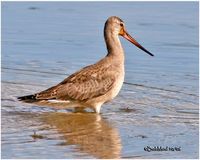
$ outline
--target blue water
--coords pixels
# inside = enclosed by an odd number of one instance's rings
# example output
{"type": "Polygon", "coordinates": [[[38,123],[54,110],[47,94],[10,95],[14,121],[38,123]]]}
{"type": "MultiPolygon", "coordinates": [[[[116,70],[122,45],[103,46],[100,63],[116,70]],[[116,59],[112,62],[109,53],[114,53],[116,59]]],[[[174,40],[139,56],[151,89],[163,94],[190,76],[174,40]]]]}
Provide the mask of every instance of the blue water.
{"type": "MultiPolygon", "coordinates": [[[[125,22],[128,32],[156,57],[151,57],[122,38],[120,38],[126,53],[126,72],[125,83],[118,97],[111,103],[104,105],[101,117],[103,121],[97,121],[93,126],[100,125],[102,133],[107,131],[119,139],[116,143],[111,140],[118,148],[113,147],[113,157],[132,158],[136,157],[145,158],[198,158],[198,102],[199,98],[198,94],[199,88],[198,84],[199,72],[198,67],[199,53],[199,41],[198,2],[2,2],[2,52],[1,56],[2,90],[2,158],[77,158],[83,156],[87,158],[100,158],[105,157],[107,148],[98,154],[91,150],[76,148],[81,145],[75,141],[71,144],[64,145],[60,148],[56,144],[58,140],[62,142],[63,138],[56,138],[34,141],[38,146],[43,148],[42,157],[38,157],[37,150],[33,143],[22,143],[24,137],[31,141],[32,123],[36,126],[42,122],[41,126],[53,123],[43,123],[40,119],[45,117],[42,112],[55,112],[44,108],[40,109],[35,106],[27,106],[16,101],[16,97],[26,94],[31,94],[56,84],[75,71],[89,64],[94,63],[107,54],[103,36],[104,23],[109,16],[115,15],[120,17],[125,22]],[[147,145],[175,146],[181,146],[181,152],[146,152],[142,149],[147,145]],[[23,125],[16,124],[13,120],[22,121],[27,119],[26,114],[31,117],[38,113],[42,115],[23,125]],[[12,144],[12,137],[16,137],[16,145],[12,144]],[[24,125],[30,129],[23,132],[24,125]],[[103,127],[107,123],[112,129],[103,127]],[[22,150],[17,150],[17,145],[21,146],[22,150]],[[47,145],[52,153],[46,151],[47,145]],[[141,138],[144,133],[148,138],[141,138]],[[126,110],[127,106],[131,112],[126,110]],[[21,112],[26,113],[21,116],[21,112]]],[[[63,123],[70,120],[63,119],[62,115],[52,115],[53,118],[61,117],[63,123]]],[[[65,130],[56,123],[52,125],[59,130],[65,130]]],[[[43,135],[50,134],[55,130],[48,129],[43,135]]],[[[79,118],[71,116],[78,122],[79,118]]],[[[98,145],[110,146],[103,143],[98,145]]],[[[69,140],[68,136],[63,139],[69,140]]],[[[58,136],[63,135],[58,132],[58,136]]]]}

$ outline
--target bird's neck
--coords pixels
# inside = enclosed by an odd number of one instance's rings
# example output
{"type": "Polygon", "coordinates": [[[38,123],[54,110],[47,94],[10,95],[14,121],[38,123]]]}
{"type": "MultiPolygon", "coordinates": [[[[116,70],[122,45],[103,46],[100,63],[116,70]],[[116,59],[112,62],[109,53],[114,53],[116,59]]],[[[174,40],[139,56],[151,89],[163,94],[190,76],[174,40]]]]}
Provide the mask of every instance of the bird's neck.
{"type": "Polygon", "coordinates": [[[108,52],[108,55],[113,55],[122,57],[120,56],[124,56],[124,51],[121,44],[119,37],[117,34],[114,34],[110,32],[106,32],[108,33],[104,33],[105,40],[108,52]]]}

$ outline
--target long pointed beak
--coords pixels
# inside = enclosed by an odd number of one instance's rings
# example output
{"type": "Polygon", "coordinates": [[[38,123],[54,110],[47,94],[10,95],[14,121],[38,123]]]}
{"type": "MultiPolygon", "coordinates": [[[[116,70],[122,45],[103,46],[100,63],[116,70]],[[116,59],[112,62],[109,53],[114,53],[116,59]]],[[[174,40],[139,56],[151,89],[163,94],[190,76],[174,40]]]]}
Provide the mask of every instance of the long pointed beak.
{"type": "Polygon", "coordinates": [[[142,46],[133,38],[124,30],[123,29],[123,34],[120,34],[129,41],[142,50],[148,54],[152,56],[154,56],[152,53],[147,50],[142,46]]]}

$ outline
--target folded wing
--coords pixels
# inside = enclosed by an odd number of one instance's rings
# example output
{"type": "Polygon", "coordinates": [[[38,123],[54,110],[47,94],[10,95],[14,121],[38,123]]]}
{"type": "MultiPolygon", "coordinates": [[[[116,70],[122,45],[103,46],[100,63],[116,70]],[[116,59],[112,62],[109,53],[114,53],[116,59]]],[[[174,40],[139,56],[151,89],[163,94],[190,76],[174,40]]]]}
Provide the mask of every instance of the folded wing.
{"type": "Polygon", "coordinates": [[[112,66],[102,67],[102,65],[93,65],[86,67],[79,71],[73,74],[57,85],[48,89],[37,94],[36,95],[36,99],[40,99],[42,100],[47,99],[47,100],[51,99],[68,100],[76,100],[81,101],[89,99],[103,95],[109,91],[112,88],[115,81],[116,72],[112,71],[113,70],[112,66]]]}

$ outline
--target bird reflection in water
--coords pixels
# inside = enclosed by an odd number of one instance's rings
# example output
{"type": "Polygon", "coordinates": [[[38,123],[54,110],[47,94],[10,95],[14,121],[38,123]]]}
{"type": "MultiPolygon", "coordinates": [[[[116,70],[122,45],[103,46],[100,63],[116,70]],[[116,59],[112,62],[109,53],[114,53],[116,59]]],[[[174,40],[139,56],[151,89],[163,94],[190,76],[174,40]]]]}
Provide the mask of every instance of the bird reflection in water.
{"type": "Polygon", "coordinates": [[[106,121],[101,117],[101,115],[90,113],[50,113],[46,114],[43,114],[42,119],[42,121],[51,126],[51,127],[55,127],[58,132],[64,140],[64,141],[61,145],[76,145],[77,152],[83,152],[91,155],[97,158],[120,158],[121,150],[121,143],[119,135],[117,130],[114,128],[106,121]]]}

